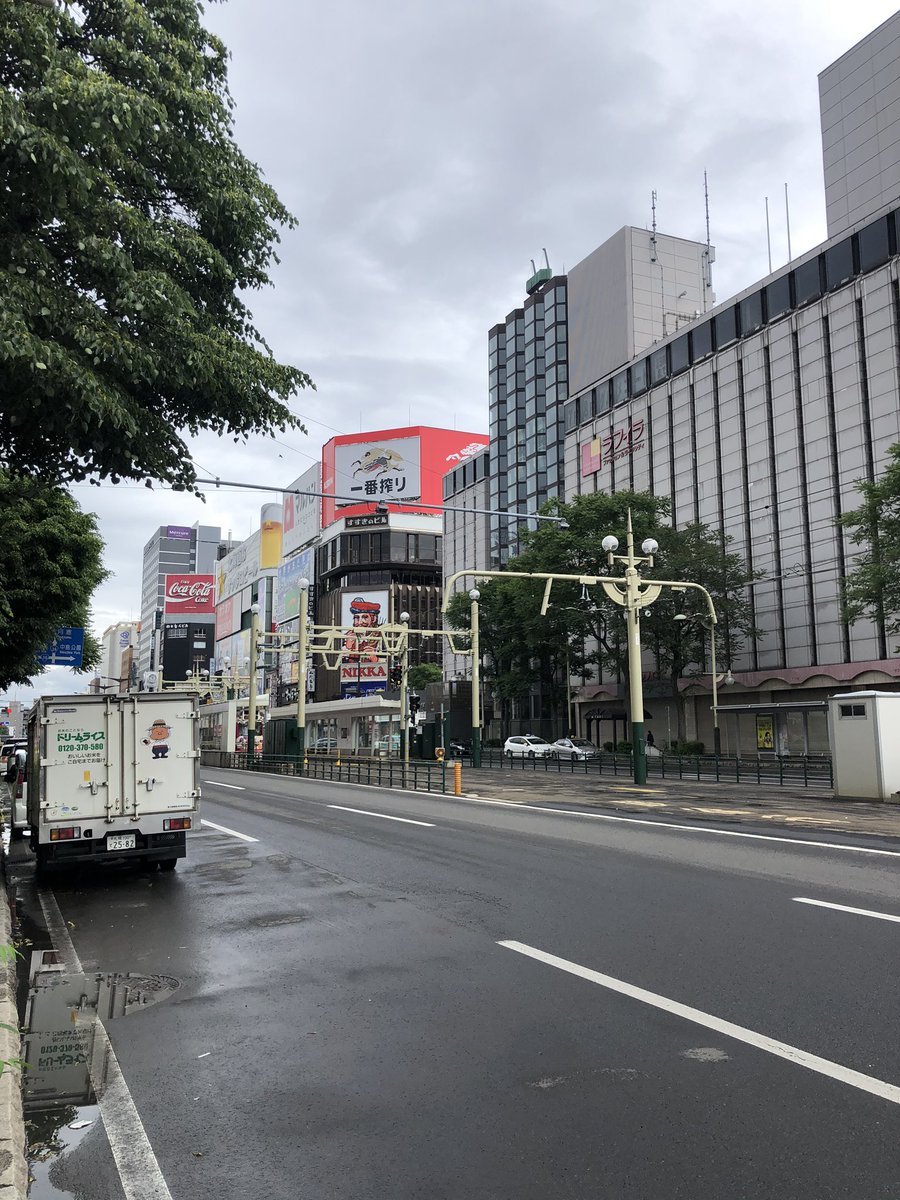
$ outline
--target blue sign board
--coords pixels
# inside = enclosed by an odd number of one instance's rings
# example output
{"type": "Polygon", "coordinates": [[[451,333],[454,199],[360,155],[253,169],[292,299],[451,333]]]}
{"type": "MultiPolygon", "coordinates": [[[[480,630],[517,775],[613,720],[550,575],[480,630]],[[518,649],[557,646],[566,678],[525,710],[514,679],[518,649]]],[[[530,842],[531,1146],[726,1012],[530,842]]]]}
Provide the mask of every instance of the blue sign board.
{"type": "Polygon", "coordinates": [[[38,660],[43,666],[58,665],[72,667],[81,667],[83,663],[84,639],[84,628],[63,627],[58,629],[56,639],[48,648],[37,655],[38,660]]]}

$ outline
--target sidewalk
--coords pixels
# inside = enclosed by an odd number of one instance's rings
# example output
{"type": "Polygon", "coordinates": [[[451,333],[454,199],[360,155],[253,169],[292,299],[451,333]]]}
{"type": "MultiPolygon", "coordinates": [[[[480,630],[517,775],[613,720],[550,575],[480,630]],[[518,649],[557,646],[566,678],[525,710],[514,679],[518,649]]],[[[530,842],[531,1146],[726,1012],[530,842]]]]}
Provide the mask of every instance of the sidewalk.
{"type": "Polygon", "coordinates": [[[586,806],[626,814],[714,823],[730,823],[795,830],[824,831],[900,839],[900,806],[879,803],[835,800],[830,789],[730,783],[726,782],[651,779],[645,786],[638,787],[626,777],[598,777],[492,769],[477,770],[464,765],[462,775],[463,794],[482,799],[498,799],[526,805],[565,805],[586,806]]]}

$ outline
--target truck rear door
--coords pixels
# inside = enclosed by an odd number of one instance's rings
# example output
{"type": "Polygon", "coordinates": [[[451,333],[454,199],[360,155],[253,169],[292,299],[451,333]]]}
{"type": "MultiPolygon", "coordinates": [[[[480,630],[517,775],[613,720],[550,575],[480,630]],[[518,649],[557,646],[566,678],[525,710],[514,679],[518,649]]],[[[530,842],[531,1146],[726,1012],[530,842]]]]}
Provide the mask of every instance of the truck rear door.
{"type": "MultiPolygon", "coordinates": [[[[45,822],[76,819],[111,818],[121,814],[122,796],[118,767],[121,757],[121,733],[117,702],[110,698],[99,698],[95,701],[62,698],[57,702],[52,700],[48,702],[41,735],[42,817],[45,822]]],[[[32,762],[32,772],[39,765],[32,762]]]]}
{"type": "Polygon", "coordinates": [[[135,695],[123,700],[124,778],[123,790],[125,814],[133,817],[194,809],[197,804],[197,777],[199,757],[195,699],[188,695],[155,693],[135,695]]]}

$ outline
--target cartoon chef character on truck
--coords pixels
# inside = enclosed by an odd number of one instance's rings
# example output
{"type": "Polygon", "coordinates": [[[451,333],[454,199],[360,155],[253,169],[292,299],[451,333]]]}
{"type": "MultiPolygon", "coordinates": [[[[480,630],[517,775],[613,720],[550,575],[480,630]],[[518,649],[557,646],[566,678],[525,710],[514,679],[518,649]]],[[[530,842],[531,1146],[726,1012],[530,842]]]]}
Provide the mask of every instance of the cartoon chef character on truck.
{"type": "Polygon", "coordinates": [[[148,737],[142,739],[142,744],[151,746],[153,759],[167,758],[169,750],[168,739],[171,733],[171,728],[163,718],[155,719],[148,731],[148,737]]]}

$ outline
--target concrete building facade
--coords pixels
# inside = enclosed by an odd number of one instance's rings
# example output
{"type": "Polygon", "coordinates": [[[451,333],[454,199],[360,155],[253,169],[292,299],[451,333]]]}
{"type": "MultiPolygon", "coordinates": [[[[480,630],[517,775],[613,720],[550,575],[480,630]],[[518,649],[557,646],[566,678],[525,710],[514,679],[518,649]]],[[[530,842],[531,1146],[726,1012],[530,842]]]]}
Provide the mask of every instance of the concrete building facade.
{"type": "Polygon", "coordinates": [[[819,89],[828,238],[836,237],[896,200],[900,193],[900,13],[895,14],[819,74],[819,89]]]}

